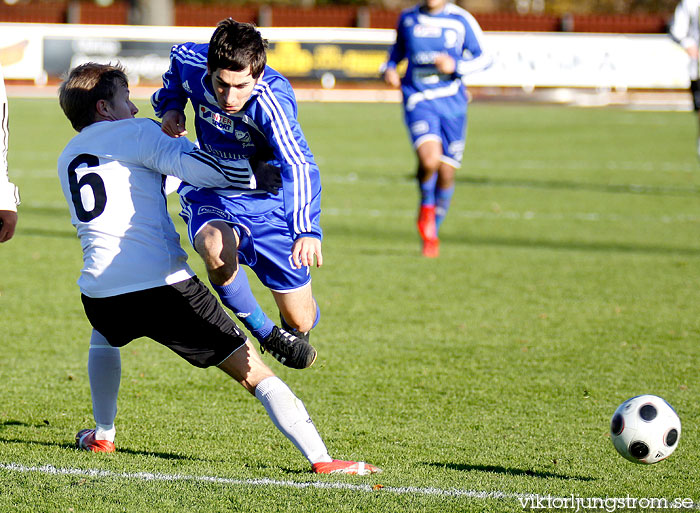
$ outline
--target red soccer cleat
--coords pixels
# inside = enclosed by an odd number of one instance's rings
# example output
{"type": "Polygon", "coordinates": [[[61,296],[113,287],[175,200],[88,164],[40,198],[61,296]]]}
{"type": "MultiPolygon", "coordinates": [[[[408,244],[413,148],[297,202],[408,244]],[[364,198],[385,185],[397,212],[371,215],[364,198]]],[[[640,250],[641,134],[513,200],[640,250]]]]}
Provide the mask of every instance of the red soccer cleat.
{"type": "Polygon", "coordinates": [[[439,255],[439,239],[433,239],[431,240],[427,240],[423,241],[422,254],[427,258],[437,258],[439,255]]]}
{"type": "Polygon", "coordinates": [[[313,464],[312,467],[313,472],[319,474],[340,474],[359,475],[363,476],[382,472],[382,470],[375,466],[364,462],[346,461],[334,459],[330,462],[321,462],[313,464]]]}
{"type": "Polygon", "coordinates": [[[423,241],[437,239],[437,232],[435,220],[435,205],[421,205],[417,222],[417,227],[420,235],[423,241]]]}
{"type": "Polygon", "coordinates": [[[113,442],[106,440],[95,440],[95,429],[83,429],[76,434],[76,445],[78,448],[94,452],[101,452],[110,453],[115,452],[115,446],[113,442]]]}
{"type": "Polygon", "coordinates": [[[439,241],[437,235],[437,230],[435,220],[435,207],[431,206],[421,205],[417,222],[417,227],[422,240],[423,245],[422,252],[425,257],[430,258],[435,258],[439,256],[439,241]]]}

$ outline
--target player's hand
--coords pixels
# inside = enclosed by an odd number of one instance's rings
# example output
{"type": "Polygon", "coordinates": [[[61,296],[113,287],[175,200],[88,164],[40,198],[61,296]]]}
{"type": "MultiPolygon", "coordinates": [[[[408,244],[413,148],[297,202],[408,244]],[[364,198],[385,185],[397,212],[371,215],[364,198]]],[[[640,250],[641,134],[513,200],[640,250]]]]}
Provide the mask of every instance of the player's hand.
{"type": "Polygon", "coordinates": [[[281,172],[280,168],[262,160],[252,157],[250,160],[250,166],[256,181],[256,188],[264,190],[273,195],[277,195],[282,185],[281,172]]]}
{"type": "Polygon", "coordinates": [[[8,241],[12,238],[14,234],[17,221],[17,213],[14,211],[4,210],[0,210],[0,243],[8,241]]]}
{"type": "Polygon", "coordinates": [[[456,61],[452,57],[445,53],[441,53],[436,57],[435,62],[435,66],[440,73],[447,74],[453,74],[456,69],[456,61]]]}
{"type": "Polygon", "coordinates": [[[164,115],[162,119],[161,130],[169,136],[175,138],[186,136],[188,133],[185,128],[186,118],[184,112],[176,110],[169,110],[164,115]]]}
{"type": "Polygon", "coordinates": [[[386,84],[392,87],[396,88],[400,86],[400,77],[398,73],[395,68],[387,68],[384,74],[384,80],[386,84]]]}
{"type": "Polygon", "coordinates": [[[298,269],[304,266],[312,266],[314,262],[314,256],[316,259],[316,266],[321,267],[323,263],[323,259],[321,249],[321,241],[314,237],[299,237],[294,243],[292,250],[292,265],[298,269]]]}
{"type": "Polygon", "coordinates": [[[688,55],[691,59],[696,60],[698,59],[699,53],[698,46],[696,45],[691,45],[687,47],[686,46],[685,50],[688,55]]]}

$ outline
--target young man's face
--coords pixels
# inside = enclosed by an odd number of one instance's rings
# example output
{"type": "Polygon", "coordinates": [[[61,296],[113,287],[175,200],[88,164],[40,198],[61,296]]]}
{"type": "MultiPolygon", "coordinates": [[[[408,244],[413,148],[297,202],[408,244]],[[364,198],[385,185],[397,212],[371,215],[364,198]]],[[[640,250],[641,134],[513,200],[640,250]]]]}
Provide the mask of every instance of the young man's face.
{"type": "Polygon", "coordinates": [[[432,12],[436,12],[441,11],[445,6],[448,0],[423,0],[423,4],[428,10],[432,12]]]}
{"type": "Polygon", "coordinates": [[[228,113],[237,113],[242,109],[250,97],[258,80],[253,78],[250,70],[250,66],[247,67],[241,71],[235,71],[219,68],[210,73],[212,81],[212,85],[219,105],[222,110],[228,113]]]}
{"type": "Polygon", "coordinates": [[[120,84],[111,102],[108,102],[108,118],[113,121],[134,118],[139,109],[132,103],[129,97],[130,93],[128,87],[123,84],[120,84]]]}

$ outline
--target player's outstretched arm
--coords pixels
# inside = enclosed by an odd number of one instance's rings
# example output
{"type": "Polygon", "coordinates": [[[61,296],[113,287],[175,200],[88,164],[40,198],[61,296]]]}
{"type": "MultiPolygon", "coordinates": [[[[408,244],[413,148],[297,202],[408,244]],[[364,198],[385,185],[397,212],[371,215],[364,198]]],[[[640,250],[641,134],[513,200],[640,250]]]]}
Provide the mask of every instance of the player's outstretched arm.
{"type": "Polygon", "coordinates": [[[295,241],[292,248],[292,260],[293,264],[296,268],[300,268],[303,266],[307,266],[311,267],[314,263],[314,259],[315,257],[317,267],[321,267],[323,263],[323,260],[321,248],[322,244],[320,239],[313,237],[306,237],[302,236],[295,241]]]}
{"type": "MultiPolygon", "coordinates": [[[[128,162],[140,163],[144,167],[160,174],[173,176],[197,187],[210,187],[214,188],[231,187],[250,189],[250,166],[248,160],[220,160],[209,154],[200,150],[192,141],[185,137],[172,138],[165,134],[157,122],[146,118],[135,119],[130,123],[123,124],[118,127],[120,137],[115,137],[115,146],[128,162]]],[[[106,126],[103,130],[110,129],[106,126]]]]}

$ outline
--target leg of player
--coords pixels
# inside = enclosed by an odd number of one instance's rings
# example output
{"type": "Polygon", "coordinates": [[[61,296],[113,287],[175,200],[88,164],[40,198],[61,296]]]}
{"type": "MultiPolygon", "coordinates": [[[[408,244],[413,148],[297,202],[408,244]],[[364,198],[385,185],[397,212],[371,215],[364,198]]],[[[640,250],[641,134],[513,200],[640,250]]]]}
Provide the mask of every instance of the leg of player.
{"type": "Polygon", "coordinates": [[[700,106],[699,104],[697,108],[696,106],[696,113],[698,121],[698,135],[696,152],[697,151],[698,158],[700,158],[700,106]]]}
{"type": "Polygon", "coordinates": [[[700,81],[691,79],[690,84],[689,90],[691,95],[693,106],[694,111],[697,119],[698,124],[698,128],[697,143],[696,150],[698,158],[700,158],[700,81]]]}
{"type": "Polygon", "coordinates": [[[423,141],[416,149],[418,160],[418,168],[417,177],[420,189],[421,199],[417,223],[417,227],[423,243],[423,255],[430,258],[438,257],[439,253],[439,243],[435,221],[435,189],[437,178],[437,173],[441,163],[442,149],[440,140],[430,138],[423,141]]]}
{"type": "Polygon", "coordinates": [[[287,437],[311,464],[314,473],[337,473],[365,475],[380,472],[378,467],[362,462],[335,460],[329,456],[326,446],[306,410],[302,401],[296,397],[289,387],[266,366],[253,346],[248,342],[218,366],[219,368],[241,384],[262,403],[274,425],[287,437]]]}
{"type": "Polygon", "coordinates": [[[439,233],[440,227],[449,209],[454,192],[455,184],[455,168],[445,162],[441,162],[437,175],[438,175],[435,192],[435,211],[436,237],[439,233]]]}
{"type": "Polygon", "coordinates": [[[119,348],[111,346],[101,334],[93,329],[91,337],[88,359],[88,371],[93,409],[93,414],[96,424],[96,429],[84,429],[76,434],[76,443],[79,448],[96,452],[114,452],[115,448],[114,441],[116,431],[114,425],[117,409],[117,401],[121,375],[121,361],[119,348]]]}
{"type": "Polygon", "coordinates": [[[309,368],[316,360],[316,350],[305,341],[278,328],[263,311],[252,293],[246,274],[238,264],[237,251],[239,241],[237,233],[228,224],[221,221],[214,221],[205,225],[195,237],[194,246],[204,261],[211,284],[225,306],[232,310],[254,337],[260,342],[261,346],[286,366],[297,369],[309,368]]]}
{"type": "Polygon", "coordinates": [[[307,341],[309,340],[309,333],[318,323],[320,319],[320,309],[313,296],[311,282],[303,287],[290,292],[271,291],[273,296],[280,311],[281,322],[284,329],[307,341]]]}

